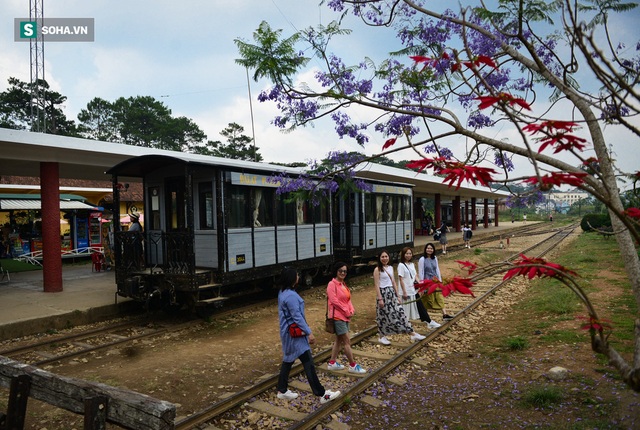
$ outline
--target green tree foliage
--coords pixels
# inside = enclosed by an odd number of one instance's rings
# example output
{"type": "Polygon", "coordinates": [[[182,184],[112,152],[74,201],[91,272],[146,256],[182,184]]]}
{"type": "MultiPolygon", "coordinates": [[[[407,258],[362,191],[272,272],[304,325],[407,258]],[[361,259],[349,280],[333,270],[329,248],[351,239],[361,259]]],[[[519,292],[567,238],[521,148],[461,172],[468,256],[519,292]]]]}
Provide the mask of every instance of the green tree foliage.
{"type": "Polygon", "coordinates": [[[258,148],[252,145],[253,139],[243,134],[244,128],[236,123],[229,123],[227,127],[219,133],[227,139],[226,145],[220,141],[208,141],[206,146],[194,147],[194,152],[200,154],[226,158],[250,161],[262,161],[263,157],[258,152],[258,148]]]}
{"type": "Polygon", "coordinates": [[[44,95],[44,102],[33,106],[40,115],[44,110],[45,133],[69,136],[78,136],[78,131],[74,121],[67,118],[62,109],[67,98],[59,93],[51,90],[46,80],[39,80],[33,84],[24,82],[12,77],[8,79],[9,88],[0,93],[0,127],[22,130],[31,130],[32,90],[40,92],[44,95]]]}
{"type": "Polygon", "coordinates": [[[98,98],[91,100],[78,116],[82,137],[151,148],[188,152],[193,152],[206,139],[206,135],[195,122],[185,117],[172,117],[170,109],[161,102],[149,96],[137,96],[128,98],[120,97],[114,103],[98,98]]]}

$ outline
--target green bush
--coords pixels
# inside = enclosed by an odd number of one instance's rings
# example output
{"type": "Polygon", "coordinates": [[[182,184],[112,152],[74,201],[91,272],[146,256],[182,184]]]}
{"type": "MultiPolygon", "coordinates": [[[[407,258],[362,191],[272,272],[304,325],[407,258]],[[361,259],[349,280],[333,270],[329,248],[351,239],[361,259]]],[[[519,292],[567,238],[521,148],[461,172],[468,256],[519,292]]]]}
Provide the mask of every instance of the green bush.
{"type": "Polygon", "coordinates": [[[608,214],[587,214],[582,218],[581,225],[582,230],[586,232],[596,229],[611,228],[611,222],[610,218],[608,214]]]}

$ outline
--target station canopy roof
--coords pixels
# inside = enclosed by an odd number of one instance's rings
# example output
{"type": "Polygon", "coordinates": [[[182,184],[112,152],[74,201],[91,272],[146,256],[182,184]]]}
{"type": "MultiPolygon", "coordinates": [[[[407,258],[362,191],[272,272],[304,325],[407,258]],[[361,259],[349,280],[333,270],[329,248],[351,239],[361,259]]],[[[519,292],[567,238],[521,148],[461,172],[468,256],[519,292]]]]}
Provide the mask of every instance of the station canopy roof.
{"type": "MultiPolygon", "coordinates": [[[[41,210],[41,199],[39,194],[0,194],[0,211],[21,210],[41,210]]],[[[85,210],[102,211],[104,208],[91,205],[84,202],[84,198],[80,196],[69,194],[60,194],[60,211],[71,210],[85,210]]]]}

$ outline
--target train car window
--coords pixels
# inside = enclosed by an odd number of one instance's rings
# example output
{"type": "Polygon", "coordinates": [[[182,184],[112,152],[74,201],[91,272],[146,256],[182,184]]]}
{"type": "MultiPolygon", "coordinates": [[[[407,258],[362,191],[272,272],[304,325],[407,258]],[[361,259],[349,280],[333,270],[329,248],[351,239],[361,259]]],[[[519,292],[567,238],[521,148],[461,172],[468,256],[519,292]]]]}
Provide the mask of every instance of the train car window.
{"type": "Polygon", "coordinates": [[[214,209],[213,186],[211,181],[198,183],[198,199],[199,229],[204,230],[210,230],[215,229],[214,218],[214,209]]]}
{"type": "Polygon", "coordinates": [[[384,196],[382,195],[376,195],[376,217],[375,222],[381,222],[385,219],[383,217],[384,211],[384,202],[384,196]]]}
{"type": "Polygon", "coordinates": [[[374,199],[375,196],[371,194],[365,194],[365,223],[372,223],[376,222],[376,210],[375,203],[376,199],[374,199]]]}
{"type": "Polygon", "coordinates": [[[402,197],[403,201],[403,206],[404,210],[403,213],[403,218],[406,222],[411,220],[411,201],[409,197],[408,196],[404,196],[402,197]]]}
{"type": "Polygon", "coordinates": [[[165,183],[166,201],[167,203],[166,208],[167,230],[186,230],[186,210],[185,187],[184,178],[180,177],[176,178],[168,178],[165,183]]]}
{"type": "Polygon", "coordinates": [[[273,226],[273,207],[275,199],[275,191],[271,189],[267,189],[253,188],[253,196],[252,207],[253,209],[252,216],[253,227],[262,227],[273,226]]]}
{"type": "Polygon", "coordinates": [[[249,215],[250,202],[249,189],[246,187],[232,185],[229,187],[230,193],[230,203],[229,218],[228,222],[229,228],[242,228],[251,226],[249,215]]]}
{"type": "MultiPolygon", "coordinates": [[[[303,203],[299,200],[292,201],[289,194],[285,194],[276,196],[277,226],[296,225],[296,217],[298,212],[297,207],[303,203]]],[[[304,217],[298,216],[298,224],[302,224],[303,218],[304,217]]]]}
{"type": "Polygon", "coordinates": [[[311,205],[313,217],[313,222],[317,224],[325,224],[329,223],[329,205],[327,201],[323,201],[317,205],[311,205]]]}

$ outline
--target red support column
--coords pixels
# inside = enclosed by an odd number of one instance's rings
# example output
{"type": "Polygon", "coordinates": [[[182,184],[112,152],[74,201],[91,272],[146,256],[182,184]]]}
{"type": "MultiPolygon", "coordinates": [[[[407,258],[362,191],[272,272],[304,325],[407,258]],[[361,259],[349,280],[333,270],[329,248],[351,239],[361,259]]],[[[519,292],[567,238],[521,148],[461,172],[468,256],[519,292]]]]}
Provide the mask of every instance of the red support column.
{"type": "Polygon", "coordinates": [[[441,195],[438,193],[435,194],[434,211],[434,220],[435,226],[434,224],[434,229],[440,228],[441,224],[442,224],[441,207],[441,195]]]}
{"type": "Polygon", "coordinates": [[[489,214],[489,210],[488,199],[485,198],[483,202],[484,204],[484,228],[488,228],[489,227],[489,223],[488,221],[489,217],[488,212],[489,214]]]}
{"type": "Polygon", "coordinates": [[[59,167],[58,163],[52,162],[40,162],[42,225],[43,253],[43,280],[44,292],[59,292],[63,291],[61,249],[60,226],[59,173],[59,167]]]}
{"type": "Polygon", "coordinates": [[[461,231],[461,200],[460,196],[455,196],[453,202],[453,227],[457,233],[461,231]]]}
{"type": "Polygon", "coordinates": [[[474,197],[472,197],[471,200],[471,229],[474,230],[476,229],[477,223],[476,204],[476,200],[478,200],[474,197]]]}
{"type": "Polygon", "coordinates": [[[469,222],[470,221],[469,210],[469,201],[467,200],[465,200],[465,206],[463,220],[463,224],[465,224],[469,222]]]}
{"type": "Polygon", "coordinates": [[[498,213],[498,199],[495,199],[494,202],[494,224],[497,228],[499,224],[498,213]]]}

